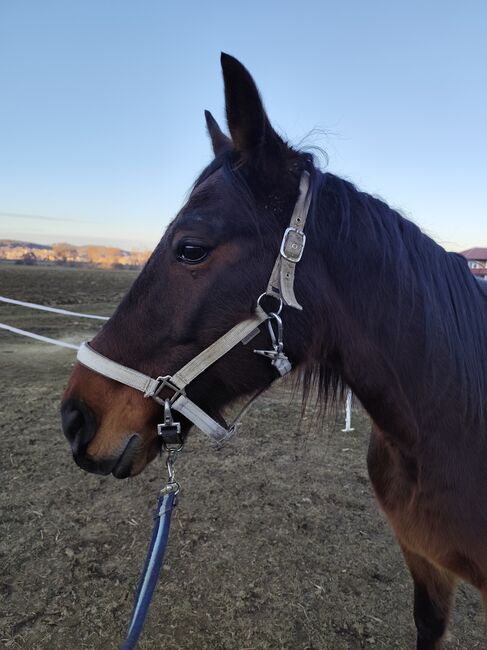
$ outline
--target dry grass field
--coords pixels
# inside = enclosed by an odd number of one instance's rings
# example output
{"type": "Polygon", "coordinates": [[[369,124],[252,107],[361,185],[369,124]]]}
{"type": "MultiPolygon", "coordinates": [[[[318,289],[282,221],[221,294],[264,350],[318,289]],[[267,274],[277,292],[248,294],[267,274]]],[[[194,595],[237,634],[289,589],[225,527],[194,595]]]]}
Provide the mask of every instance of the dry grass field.
{"type": "MultiPolygon", "coordinates": [[[[393,537],[376,506],[365,468],[369,419],[357,407],[354,412],[354,433],[342,433],[342,413],[320,420],[312,408],[300,421],[300,402],[290,383],[278,383],[250,410],[237,437],[219,451],[194,431],[176,469],[184,491],[174,517],[167,558],[140,645],[141,650],[340,650],[413,648],[412,585],[393,537]]],[[[59,400],[75,357],[73,352],[0,332],[0,647],[44,650],[119,649],[130,615],[133,593],[143,562],[152,524],[152,511],[165,473],[157,460],[139,477],[125,481],[85,474],[72,461],[58,421],[59,400]]],[[[133,272],[4,266],[0,266],[0,295],[95,313],[110,314],[135,276],[133,272]]],[[[0,304],[0,321],[77,343],[96,332],[96,322],[58,316],[0,304]]],[[[476,592],[462,585],[458,591],[446,649],[467,650],[484,647],[482,611],[476,592]]]]}

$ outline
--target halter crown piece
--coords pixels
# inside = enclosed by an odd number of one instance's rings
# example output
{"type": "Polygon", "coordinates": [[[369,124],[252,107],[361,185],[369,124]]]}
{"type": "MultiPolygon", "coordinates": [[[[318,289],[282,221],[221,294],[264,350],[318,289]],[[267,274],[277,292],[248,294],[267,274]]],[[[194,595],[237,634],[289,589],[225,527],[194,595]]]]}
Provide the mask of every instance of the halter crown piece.
{"type": "Polygon", "coordinates": [[[302,256],[306,241],[304,230],[311,199],[309,172],[304,171],[300,178],[298,198],[294,207],[290,223],[283,236],[279,252],[265,292],[258,298],[256,310],[252,316],[236,325],[195,357],[173,375],[154,378],[118,363],[97,352],[86,342],[79,348],[77,359],[83,365],[105,376],[142,392],[146,398],[151,398],[165,407],[164,422],[158,425],[158,433],[169,443],[179,441],[180,425],[172,419],[172,410],[179,412],[216,442],[221,442],[233,434],[240,419],[257,395],[255,395],[232,423],[224,427],[188,398],[185,391],[187,386],[210,366],[240,343],[247,345],[258,333],[263,322],[267,321],[272,346],[272,350],[253,350],[258,354],[267,357],[282,377],[293,368],[284,351],[282,333],[283,329],[280,314],[283,304],[301,310],[301,306],[297,301],[294,291],[295,268],[302,256]],[[278,300],[278,309],[268,313],[259,304],[266,295],[278,300]],[[164,400],[159,395],[165,387],[174,392],[170,399],[164,400]]]}

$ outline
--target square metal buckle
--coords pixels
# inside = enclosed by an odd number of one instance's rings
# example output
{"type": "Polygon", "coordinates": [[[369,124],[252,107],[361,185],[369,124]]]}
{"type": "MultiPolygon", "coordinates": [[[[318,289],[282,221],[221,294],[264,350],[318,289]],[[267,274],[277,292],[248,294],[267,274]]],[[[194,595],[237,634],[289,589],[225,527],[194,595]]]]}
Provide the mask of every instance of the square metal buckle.
{"type": "Polygon", "coordinates": [[[160,392],[166,387],[173,391],[174,391],[174,395],[169,399],[171,404],[181,395],[185,395],[184,388],[180,389],[171,382],[171,376],[160,376],[156,378],[158,385],[154,391],[150,394],[145,394],[144,397],[152,397],[158,404],[164,405],[165,401],[159,397],[160,392]]]}
{"type": "Polygon", "coordinates": [[[293,227],[288,227],[285,232],[281,243],[280,254],[289,261],[296,263],[300,261],[303,253],[306,241],[306,236],[303,231],[293,227]]]}

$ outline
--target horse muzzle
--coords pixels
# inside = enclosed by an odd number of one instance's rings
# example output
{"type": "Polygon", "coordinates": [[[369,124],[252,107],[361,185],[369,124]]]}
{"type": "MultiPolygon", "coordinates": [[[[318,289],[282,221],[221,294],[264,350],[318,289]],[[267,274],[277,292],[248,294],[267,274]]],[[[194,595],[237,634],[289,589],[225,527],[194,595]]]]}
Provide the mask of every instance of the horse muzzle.
{"type": "Polygon", "coordinates": [[[74,460],[80,468],[91,473],[106,475],[111,473],[117,478],[128,478],[131,474],[135,459],[142,443],[140,436],[136,433],[127,436],[120,448],[112,456],[105,458],[94,458],[88,451],[88,446],[95,436],[97,431],[97,422],[94,414],[88,406],[81,400],[74,398],[69,398],[63,402],[61,409],[62,426],[65,436],[70,444],[74,460]]]}

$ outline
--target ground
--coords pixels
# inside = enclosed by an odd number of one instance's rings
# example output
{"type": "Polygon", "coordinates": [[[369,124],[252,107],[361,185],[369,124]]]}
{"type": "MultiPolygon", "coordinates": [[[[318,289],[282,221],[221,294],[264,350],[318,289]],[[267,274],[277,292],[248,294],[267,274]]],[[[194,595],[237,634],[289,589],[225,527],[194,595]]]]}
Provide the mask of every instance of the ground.
{"type": "MultiPolygon", "coordinates": [[[[169,549],[140,645],[141,650],[323,650],[413,648],[415,635],[412,619],[412,585],[395,541],[376,504],[367,476],[365,462],[369,420],[356,404],[353,415],[354,433],[342,433],[343,412],[323,418],[312,407],[300,421],[300,400],[289,382],[280,382],[260,400],[246,417],[238,436],[218,451],[200,434],[193,432],[176,469],[184,490],[174,515],[169,549]]],[[[157,459],[142,475],[125,481],[85,474],[74,464],[59,425],[59,400],[75,358],[73,352],[0,331],[0,474],[2,478],[0,536],[0,647],[59,650],[119,648],[130,616],[133,593],[142,565],[152,525],[152,513],[165,472],[157,459]]],[[[132,272],[5,266],[0,266],[0,295],[88,312],[109,315],[136,275],[132,272]]],[[[37,312],[0,303],[0,321],[76,343],[91,337],[100,323],[37,312]]],[[[477,593],[469,587],[459,587],[446,648],[467,650],[484,647],[482,611],[477,593]]]]}

